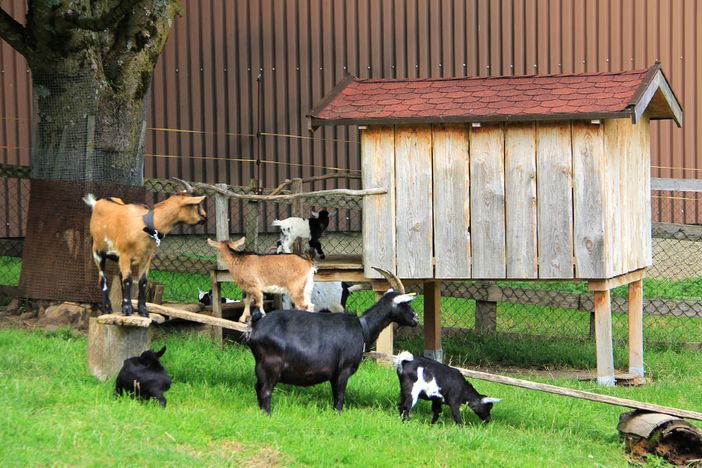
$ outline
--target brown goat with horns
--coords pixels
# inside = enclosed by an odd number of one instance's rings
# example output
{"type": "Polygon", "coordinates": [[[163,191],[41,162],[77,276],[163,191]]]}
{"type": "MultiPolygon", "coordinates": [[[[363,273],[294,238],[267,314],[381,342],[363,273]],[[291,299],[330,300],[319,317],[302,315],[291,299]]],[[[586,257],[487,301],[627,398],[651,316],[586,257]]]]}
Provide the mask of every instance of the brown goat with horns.
{"type": "Polygon", "coordinates": [[[163,236],[171,231],[181,222],[192,225],[204,223],[207,219],[205,210],[200,204],[207,196],[195,196],[192,187],[185,181],[173,178],[183,184],[185,190],[172,196],[150,208],[140,204],[126,204],[121,199],[113,197],[97,200],[91,193],[82,198],[92,211],[89,228],[93,240],[92,253],[99,272],[99,284],[102,291],[103,304],[106,313],[111,313],[112,309],[105,272],[106,260],[111,259],[119,262],[119,275],[122,286],[122,313],[128,316],[132,314],[131,290],[132,282],[131,265],[138,265],[139,273],[138,313],[148,318],[145,293],[148,273],[152,259],[163,236]]]}

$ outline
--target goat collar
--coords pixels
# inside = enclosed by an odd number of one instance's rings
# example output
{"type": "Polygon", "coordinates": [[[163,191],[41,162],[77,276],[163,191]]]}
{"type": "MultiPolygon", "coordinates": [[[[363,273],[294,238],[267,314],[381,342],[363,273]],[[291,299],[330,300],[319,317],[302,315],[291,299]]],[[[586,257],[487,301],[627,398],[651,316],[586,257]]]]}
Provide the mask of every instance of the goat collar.
{"type": "Polygon", "coordinates": [[[143,216],[143,220],[145,224],[143,231],[153,238],[155,242],[157,247],[158,247],[165,234],[159,232],[155,229],[154,224],[154,208],[149,208],[148,212],[143,216]]]}
{"type": "Polygon", "coordinates": [[[368,325],[366,320],[365,317],[361,316],[360,318],[359,316],[359,322],[361,326],[364,343],[364,352],[366,351],[366,347],[371,343],[369,343],[370,335],[368,325]]]}

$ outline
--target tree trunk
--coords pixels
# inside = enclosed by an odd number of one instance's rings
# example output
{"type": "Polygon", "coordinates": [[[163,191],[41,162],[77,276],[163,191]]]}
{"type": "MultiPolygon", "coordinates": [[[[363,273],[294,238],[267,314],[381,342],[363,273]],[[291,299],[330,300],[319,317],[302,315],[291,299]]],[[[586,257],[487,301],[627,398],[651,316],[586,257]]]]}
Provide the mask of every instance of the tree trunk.
{"type": "Polygon", "coordinates": [[[34,116],[32,151],[32,181],[20,287],[21,294],[28,298],[85,301],[94,300],[98,291],[96,269],[93,263],[88,230],[89,210],[80,199],[89,192],[99,196],[117,196],[128,202],[143,201],[143,153],[145,133],[144,103],[154,68],[180,6],[178,0],[28,0],[26,25],[22,25],[0,9],[0,37],[25,56],[32,72],[34,116]]]}

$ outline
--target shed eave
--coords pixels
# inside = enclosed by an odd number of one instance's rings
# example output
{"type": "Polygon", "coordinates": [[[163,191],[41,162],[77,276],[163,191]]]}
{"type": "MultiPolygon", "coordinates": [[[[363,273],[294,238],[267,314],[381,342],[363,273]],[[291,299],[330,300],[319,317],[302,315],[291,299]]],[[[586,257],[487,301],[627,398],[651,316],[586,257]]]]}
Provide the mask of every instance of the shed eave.
{"type": "Polygon", "coordinates": [[[454,123],[486,123],[509,122],[559,121],[570,120],[586,120],[628,118],[633,114],[629,108],[615,112],[577,113],[549,114],[503,115],[473,116],[419,117],[345,118],[335,118],[327,119],[312,115],[307,115],[311,128],[315,129],[321,126],[352,125],[408,125],[454,123]]]}

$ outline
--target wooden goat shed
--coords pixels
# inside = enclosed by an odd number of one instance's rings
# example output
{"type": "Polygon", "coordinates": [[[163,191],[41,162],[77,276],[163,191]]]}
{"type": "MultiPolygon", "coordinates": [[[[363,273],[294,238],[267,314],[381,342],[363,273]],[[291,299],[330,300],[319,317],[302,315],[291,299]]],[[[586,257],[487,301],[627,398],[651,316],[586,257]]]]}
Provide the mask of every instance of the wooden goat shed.
{"type": "MultiPolygon", "coordinates": [[[[373,265],[392,271],[403,280],[421,280],[432,289],[430,302],[438,306],[440,280],[474,279],[489,280],[587,280],[594,293],[599,383],[614,385],[609,289],[624,284],[630,284],[630,373],[643,376],[642,277],[652,262],[649,120],[673,118],[680,127],[683,111],[658,63],[646,70],[600,73],[497,77],[418,79],[359,79],[347,76],[309,115],[311,128],[323,125],[356,125],[360,128],[363,187],[386,187],[387,194],[365,196],[363,207],[364,277],[377,278],[373,265]]],[[[428,352],[440,350],[440,311],[425,308],[425,339],[428,352]]]]}

